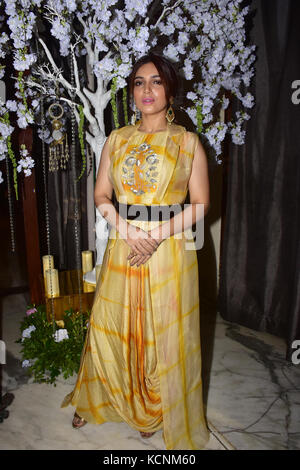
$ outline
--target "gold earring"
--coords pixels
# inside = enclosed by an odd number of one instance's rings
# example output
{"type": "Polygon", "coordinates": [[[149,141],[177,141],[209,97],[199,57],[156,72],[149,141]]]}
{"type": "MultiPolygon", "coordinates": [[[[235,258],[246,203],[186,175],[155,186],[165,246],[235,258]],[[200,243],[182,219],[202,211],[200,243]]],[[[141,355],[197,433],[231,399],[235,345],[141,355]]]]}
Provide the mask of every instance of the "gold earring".
{"type": "Polygon", "coordinates": [[[133,125],[135,125],[139,123],[141,119],[141,115],[140,111],[136,106],[134,101],[133,104],[134,113],[131,119],[132,126],[133,125]]]}
{"type": "Polygon", "coordinates": [[[173,122],[175,118],[175,114],[171,104],[170,104],[168,109],[166,113],[166,118],[170,126],[172,122],[173,122]]]}
{"type": "Polygon", "coordinates": [[[133,103],[132,107],[134,112],[131,118],[131,124],[134,125],[136,124],[136,108],[134,100],[133,103]]]}

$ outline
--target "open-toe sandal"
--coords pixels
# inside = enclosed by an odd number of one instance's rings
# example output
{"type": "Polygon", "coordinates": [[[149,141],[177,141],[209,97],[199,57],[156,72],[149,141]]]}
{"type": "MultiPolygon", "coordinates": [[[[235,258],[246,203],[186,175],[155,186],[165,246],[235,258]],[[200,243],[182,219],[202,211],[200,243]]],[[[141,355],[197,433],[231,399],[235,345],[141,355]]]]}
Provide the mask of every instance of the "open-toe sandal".
{"type": "Polygon", "coordinates": [[[76,413],[75,412],[72,423],[73,428],[78,428],[76,429],[83,427],[87,422],[76,413]]]}
{"type": "Polygon", "coordinates": [[[149,438],[153,436],[155,433],[156,432],[140,432],[141,436],[141,437],[145,438],[149,438]]]}

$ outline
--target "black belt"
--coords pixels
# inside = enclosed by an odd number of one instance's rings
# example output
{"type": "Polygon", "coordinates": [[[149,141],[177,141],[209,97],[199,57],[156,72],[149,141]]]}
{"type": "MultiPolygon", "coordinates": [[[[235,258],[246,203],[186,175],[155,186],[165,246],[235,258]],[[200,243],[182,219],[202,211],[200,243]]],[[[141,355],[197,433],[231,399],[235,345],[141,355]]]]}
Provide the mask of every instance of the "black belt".
{"type": "Polygon", "coordinates": [[[116,209],[122,218],[131,220],[152,221],[157,221],[168,220],[173,217],[178,213],[180,213],[183,209],[184,204],[162,205],[129,205],[117,202],[116,203],[116,209]]]}

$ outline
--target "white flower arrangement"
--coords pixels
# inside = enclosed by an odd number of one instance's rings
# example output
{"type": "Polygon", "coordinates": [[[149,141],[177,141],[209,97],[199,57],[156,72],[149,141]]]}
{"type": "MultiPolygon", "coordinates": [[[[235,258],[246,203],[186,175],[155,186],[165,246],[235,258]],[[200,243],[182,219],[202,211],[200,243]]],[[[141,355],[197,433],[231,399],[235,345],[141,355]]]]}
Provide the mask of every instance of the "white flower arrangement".
{"type": "Polygon", "coordinates": [[[56,379],[61,373],[66,378],[73,375],[74,372],[78,372],[80,364],[80,360],[87,330],[90,312],[74,312],[72,309],[65,312],[63,319],[50,322],[47,317],[46,308],[44,304],[37,306],[29,306],[26,311],[26,315],[21,323],[21,336],[16,342],[21,344],[21,362],[24,369],[38,381],[55,384],[56,379]]]}
{"type": "Polygon", "coordinates": [[[19,172],[24,171],[25,176],[29,176],[32,173],[31,170],[34,167],[35,163],[33,159],[30,156],[27,149],[26,149],[25,145],[21,145],[20,152],[21,159],[20,159],[18,163],[17,170],[19,172]]]}
{"type": "MultiPolygon", "coordinates": [[[[93,149],[97,149],[97,137],[106,134],[100,117],[112,96],[107,86],[114,79],[115,92],[124,87],[134,60],[147,53],[160,39],[168,38],[168,44],[162,52],[167,57],[177,63],[187,81],[192,81],[192,90],[187,94],[188,102],[185,110],[200,133],[207,138],[217,157],[221,152],[220,141],[228,132],[236,144],[244,143],[243,118],[236,122],[234,117],[231,124],[217,133],[212,133],[214,115],[213,110],[217,105],[226,110],[229,101],[224,99],[224,90],[230,90],[245,108],[251,108],[255,102],[251,93],[242,94],[241,87],[248,86],[253,75],[254,46],[245,46],[244,18],[250,7],[241,7],[242,0],[210,0],[199,2],[191,2],[187,0],[164,0],[161,5],[155,20],[149,14],[153,0],[125,0],[122,10],[116,0],[87,0],[80,2],[73,0],[3,0],[9,31],[0,34],[0,57],[4,58],[11,52],[14,58],[13,64],[16,71],[25,71],[37,63],[34,35],[38,27],[37,19],[50,22],[52,36],[59,41],[61,56],[68,56],[72,50],[76,55],[87,54],[93,71],[99,82],[98,89],[93,93],[82,91],[86,84],[76,88],[76,94],[83,107],[85,116],[92,126],[94,133],[87,132],[86,137],[93,149]],[[75,33],[72,25],[75,20],[82,25],[81,34],[75,33]],[[96,108],[96,118],[92,117],[91,109],[96,108]]],[[[48,84],[58,82],[69,93],[70,85],[56,65],[45,43],[40,40],[49,61],[38,68],[34,81],[29,78],[25,84],[25,97],[34,94],[31,106],[26,109],[22,102],[8,101],[5,109],[18,115],[17,123],[22,129],[34,123],[34,116],[39,108],[39,94],[50,92],[48,84]]],[[[5,140],[11,130],[2,125],[0,129],[0,136],[5,140]]],[[[5,155],[5,146],[1,146],[0,152],[5,155]]]]}

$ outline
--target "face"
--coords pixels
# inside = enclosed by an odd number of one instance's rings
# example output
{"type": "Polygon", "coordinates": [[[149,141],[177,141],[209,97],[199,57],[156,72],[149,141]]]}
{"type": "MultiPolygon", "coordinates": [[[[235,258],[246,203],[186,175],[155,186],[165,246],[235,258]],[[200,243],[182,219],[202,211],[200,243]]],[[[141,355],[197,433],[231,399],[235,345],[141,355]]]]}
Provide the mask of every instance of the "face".
{"type": "Polygon", "coordinates": [[[152,62],[143,65],[137,70],[134,81],[133,95],[136,106],[141,112],[143,114],[155,114],[165,112],[167,105],[168,105],[166,97],[165,90],[157,69],[152,62]]]}

